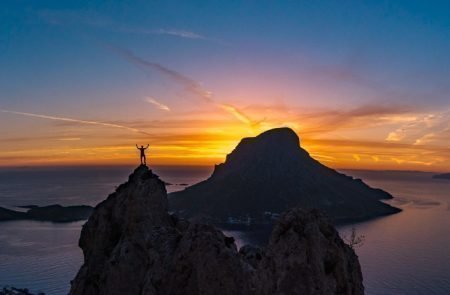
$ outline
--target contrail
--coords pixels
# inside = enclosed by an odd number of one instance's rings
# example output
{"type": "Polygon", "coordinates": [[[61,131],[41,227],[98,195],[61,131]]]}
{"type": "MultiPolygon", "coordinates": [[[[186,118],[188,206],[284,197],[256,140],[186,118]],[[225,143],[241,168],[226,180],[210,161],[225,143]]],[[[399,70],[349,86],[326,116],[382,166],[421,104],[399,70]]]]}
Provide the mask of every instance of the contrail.
{"type": "Polygon", "coordinates": [[[161,110],[168,111],[170,111],[170,108],[168,106],[157,101],[154,98],[150,97],[146,97],[145,101],[146,100],[149,103],[154,105],[161,110]]]}
{"type": "Polygon", "coordinates": [[[129,127],[122,125],[103,122],[95,121],[82,120],[71,118],[52,116],[47,115],[39,114],[24,112],[15,111],[0,109],[0,112],[12,114],[25,116],[38,118],[52,120],[70,122],[82,124],[93,125],[103,126],[107,127],[125,129],[134,132],[150,135],[150,134],[146,132],[139,129],[129,127]]]}

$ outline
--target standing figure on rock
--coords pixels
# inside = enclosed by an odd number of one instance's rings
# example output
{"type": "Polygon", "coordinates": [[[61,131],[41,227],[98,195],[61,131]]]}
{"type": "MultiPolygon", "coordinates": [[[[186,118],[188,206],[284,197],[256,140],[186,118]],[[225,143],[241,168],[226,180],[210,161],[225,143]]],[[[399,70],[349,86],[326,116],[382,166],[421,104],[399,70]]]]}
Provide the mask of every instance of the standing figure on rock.
{"type": "Polygon", "coordinates": [[[146,159],[145,150],[149,147],[149,143],[144,149],[144,147],[142,144],[141,147],[137,147],[139,146],[136,144],[136,148],[140,150],[140,157],[141,165],[146,165],[146,159]]]}

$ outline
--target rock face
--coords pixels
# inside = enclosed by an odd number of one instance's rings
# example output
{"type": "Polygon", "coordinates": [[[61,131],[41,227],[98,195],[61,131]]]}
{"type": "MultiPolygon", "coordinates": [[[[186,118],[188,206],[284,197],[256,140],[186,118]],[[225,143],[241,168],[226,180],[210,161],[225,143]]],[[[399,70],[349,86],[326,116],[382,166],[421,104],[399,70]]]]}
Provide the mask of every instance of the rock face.
{"type": "Polygon", "coordinates": [[[320,209],[336,221],[357,220],[395,213],[401,210],[383,203],[379,200],[393,198],[390,194],[379,189],[371,188],[361,181],[340,173],[323,165],[309,156],[305,150],[299,147],[299,139],[295,132],[288,128],[279,128],[267,131],[254,138],[244,138],[233,151],[227,157],[225,163],[216,166],[214,171],[209,179],[170,195],[171,208],[183,217],[206,216],[217,222],[224,222],[230,217],[237,217],[248,216],[257,220],[262,218],[265,212],[280,213],[295,207],[320,209]]]}
{"type": "Polygon", "coordinates": [[[167,197],[164,183],[145,166],[139,166],[126,183],[122,185],[104,201],[97,206],[88,221],[83,227],[79,243],[84,252],[84,262],[72,284],[70,295],[134,294],[139,295],[229,295],[350,294],[364,294],[359,261],[352,249],[344,243],[328,220],[316,211],[290,210],[281,216],[273,231],[269,244],[263,249],[245,246],[239,252],[232,237],[227,237],[220,231],[210,225],[190,223],[167,213],[167,197]]]}

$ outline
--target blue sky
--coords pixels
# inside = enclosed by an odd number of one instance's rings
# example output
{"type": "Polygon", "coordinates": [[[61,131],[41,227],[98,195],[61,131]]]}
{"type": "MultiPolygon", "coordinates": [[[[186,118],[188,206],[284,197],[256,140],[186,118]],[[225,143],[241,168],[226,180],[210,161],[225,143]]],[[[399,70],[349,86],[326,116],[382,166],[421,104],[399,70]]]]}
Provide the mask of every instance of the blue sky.
{"type": "MultiPolygon", "coordinates": [[[[78,119],[122,123],[128,126],[146,121],[195,117],[208,112],[213,117],[218,105],[232,105],[230,120],[271,122],[270,126],[282,123],[275,114],[259,113],[256,109],[271,108],[272,113],[282,106],[296,111],[346,113],[354,109],[380,106],[393,110],[389,115],[414,116],[419,123],[427,115],[440,116],[440,121],[417,136],[416,141],[430,133],[443,132],[446,140],[450,99],[450,4],[446,1],[4,1],[0,13],[0,109],[4,110],[78,119]],[[193,84],[214,94],[214,103],[192,91],[193,84]],[[148,67],[126,58],[121,51],[130,52],[141,60],[158,66],[148,67]],[[157,107],[148,105],[148,97],[169,108],[170,114],[157,107]],[[160,66],[184,77],[168,75],[160,66]],[[235,110],[245,115],[239,118],[235,110]]],[[[26,137],[30,121],[46,119],[4,112],[0,117],[0,134],[5,140],[21,134],[26,137]]],[[[413,123],[401,120],[378,138],[382,140],[388,139],[390,133],[409,128],[413,123]]],[[[46,122],[35,122],[50,133],[46,122]]]]}

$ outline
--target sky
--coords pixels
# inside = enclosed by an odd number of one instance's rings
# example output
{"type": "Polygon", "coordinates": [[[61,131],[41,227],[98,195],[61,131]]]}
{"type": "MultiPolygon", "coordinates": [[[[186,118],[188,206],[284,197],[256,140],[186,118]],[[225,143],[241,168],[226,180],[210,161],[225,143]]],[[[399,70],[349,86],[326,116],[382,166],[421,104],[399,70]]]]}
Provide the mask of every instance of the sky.
{"type": "Polygon", "coordinates": [[[304,148],[316,159],[333,168],[450,171],[450,22],[448,1],[110,1],[14,1],[4,0],[0,12],[0,166],[105,165],[133,164],[139,162],[136,146],[150,144],[149,163],[156,165],[211,165],[220,163],[243,137],[253,136],[272,128],[286,126],[296,131],[304,148]]]}

